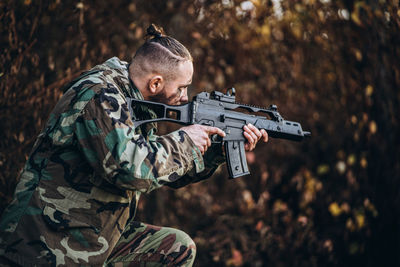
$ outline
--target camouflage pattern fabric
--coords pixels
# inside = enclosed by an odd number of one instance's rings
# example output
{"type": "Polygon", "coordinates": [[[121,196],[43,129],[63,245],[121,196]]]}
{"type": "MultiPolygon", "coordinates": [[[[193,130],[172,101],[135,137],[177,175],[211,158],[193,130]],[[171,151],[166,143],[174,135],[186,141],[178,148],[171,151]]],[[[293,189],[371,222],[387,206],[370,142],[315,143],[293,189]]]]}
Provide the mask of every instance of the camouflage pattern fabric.
{"type": "MultiPolygon", "coordinates": [[[[126,97],[144,99],[128,77],[128,64],[116,58],[111,58],[103,64],[97,66],[70,84],[51,114],[44,128],[38,137],[26,164],[20,174],[13,200],[4,212],[0,220],[0,256],[24,266],[52,265],[50,266],[102,265],[114,249],[118,241],[125,231],[131,231],[131,227],[126,227],[133,219],[140,194],[149,192],[164,185],[176,188],[208,178],[224,160],[220,147],[212,146],[203,157],[186,133],[179,130],[163,136],[157,136],[155,125],[147,125],[135,128],[127,108],[126,97]]],[[[154,251],[164,246],[172,245],[169,240],[155,242],[154,251]]],[[[144,110],[133,115],[137,118],[151,116],[152,112],[144,110]]],[[[168,255],[160,260],[170,261],[168,255]]],[[[144,249],[149,247],[143,243],[144,249]]],[[[167,250],[176,253],[174,249],[167,250]]]]}
{"type": "Polygon", "coordinates": [[[109,258],[104,265],[107,266],[178,266],[192,266],[196,252],[196,248],[194,242],[187,234],[182,231],[171,228],[154,226],[138,222],[133,222],[128,225],[114,249],[109,258]]]}

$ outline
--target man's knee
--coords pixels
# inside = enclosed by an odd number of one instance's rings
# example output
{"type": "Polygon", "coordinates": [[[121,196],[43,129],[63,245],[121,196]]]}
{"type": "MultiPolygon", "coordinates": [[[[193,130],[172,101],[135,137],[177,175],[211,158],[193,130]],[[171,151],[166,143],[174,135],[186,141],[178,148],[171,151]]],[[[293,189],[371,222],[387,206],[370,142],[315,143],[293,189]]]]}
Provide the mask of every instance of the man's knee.
{"type": "Polygon", "coordinates": [[[187,247],[192,247],[190,248],[196,249],[196,247],[195,243],[189,235],[183,231],[175,229],[175,233],[177,242],[179,242],[183,245],[187,247]]]}
{"type": "Polygon", "coordinates": [[[131,262],[138,265],[142,262],[148,262],[155,266],[192,266],[194,262],[196,254],[196,245],[190,236],[181,230],[167,227],[160,227],[141,223],[141,230],[131,234],[128,239],[124,238],[119,241],[107,262],[111,266],[117,265],[115,263],[127,262],[131,262]]]}
{"type": "Polygon", "coordinates": [[[195,243],[189,235],[182,231],[181,230],[173,229],[175,236],[174,248],[169,256],[173,256],[175,258],[174,263],[178,266],[182,265],[183,266],[192,266],[193,263],[196,255],[196,247],[195,243]]]}

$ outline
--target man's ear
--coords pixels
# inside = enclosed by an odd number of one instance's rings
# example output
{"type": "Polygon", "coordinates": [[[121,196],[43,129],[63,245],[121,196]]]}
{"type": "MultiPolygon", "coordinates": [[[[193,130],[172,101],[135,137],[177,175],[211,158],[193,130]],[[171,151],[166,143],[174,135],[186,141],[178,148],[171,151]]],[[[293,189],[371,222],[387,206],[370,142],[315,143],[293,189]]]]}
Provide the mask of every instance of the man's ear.
{"type": "Polygon", "coordinates": [[[164,86],[164,80],[162,76],[160,75],[156,75],[152,77],[149,82],[149,90],[152,95],[157,94],[164,86]]]}

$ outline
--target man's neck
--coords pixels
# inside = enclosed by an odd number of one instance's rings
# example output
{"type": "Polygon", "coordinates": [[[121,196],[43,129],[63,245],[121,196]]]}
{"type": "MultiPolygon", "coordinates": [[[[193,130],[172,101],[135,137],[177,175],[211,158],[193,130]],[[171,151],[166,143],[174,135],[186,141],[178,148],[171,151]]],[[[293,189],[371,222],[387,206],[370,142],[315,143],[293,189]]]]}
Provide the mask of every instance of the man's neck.
{"type": "Polygon", "coordinates": [[[146,98],[148,97],[147,90],[145,90],[146,86],[146,82],[144,80],[134,76],[130,74],[129,73],[129,78],[131,81],[133,87],[137,87],[136,88],[142,95],[144,99],[148,99],[146,98]]]}
{"type": "Polygon", "coordinates": [[[129,78],[133,84],[134,87],[141,92],[142,95],[145,100],[148,99],[148,92],[146,89],[147,85],[147,81],[146,77],[141,76],[137,75],[136,74],[133,69],[133,67],[130,63],[128,70],[129,76],[129,78]]]}

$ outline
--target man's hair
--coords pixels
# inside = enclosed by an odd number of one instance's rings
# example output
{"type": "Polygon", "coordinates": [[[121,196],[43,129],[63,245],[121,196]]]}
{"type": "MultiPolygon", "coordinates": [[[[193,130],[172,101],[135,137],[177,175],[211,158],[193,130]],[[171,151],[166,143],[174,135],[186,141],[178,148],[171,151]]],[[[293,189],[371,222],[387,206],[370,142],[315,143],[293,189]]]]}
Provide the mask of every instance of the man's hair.
{"type": "Polygon", "coordinates": [[[194,61],[190,53],[185,46],[175,39],[169,36],[166,36],[161,28],[159,28],[152,24],[147,29],[147,34],[150,38],[137,50],[132,60],[130,72],[132,72],[136,75],[151,73],[160,74],[167,80],[175,78],[176,68],[181,62],[188,61],[194,61]]]}

